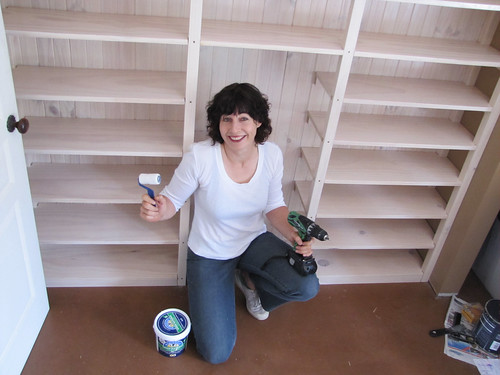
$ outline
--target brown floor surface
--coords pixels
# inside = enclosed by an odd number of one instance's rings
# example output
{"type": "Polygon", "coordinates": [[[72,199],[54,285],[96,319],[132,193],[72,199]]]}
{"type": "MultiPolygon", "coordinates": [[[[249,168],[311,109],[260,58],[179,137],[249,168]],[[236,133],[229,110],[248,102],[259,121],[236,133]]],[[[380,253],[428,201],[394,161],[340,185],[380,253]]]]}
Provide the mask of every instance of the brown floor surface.
{"type": "MultiPolygon", "coordinates": [[[[157,313],[168,307],[176,307],[188,311],[186,289],[182,287],[78,288],[52,288],[48,290],[51,309],[22,374],[50,375],[169,374],[183,375],[210,374],[294,374],[365,375],[394,374],[415,375],[430,374],[477,375],[479,371],[473,366],[448,357],[443,353],[444,337],[432,338],[427,334],[430,329],[442,327],[450,298],[437,298],[429,285],[425,283],[405,284],[337,285],[323,285],[318,296],[310,302],[288,304],[272,312],[268,320],[260,322],[252,318],[245,310],[243,296],[237,292],[237,317],[238,337],[236,346],[230,359],[224,364],[212,365],[203,361],[196,352],[194,340],[190,335],[187,351],[177,358],[166,358],[156,352],[152,322],[157,313]]],[[[466,300],[485,303],[489,296],[477,279],[470,275],[459,295],[466,300]]]]}

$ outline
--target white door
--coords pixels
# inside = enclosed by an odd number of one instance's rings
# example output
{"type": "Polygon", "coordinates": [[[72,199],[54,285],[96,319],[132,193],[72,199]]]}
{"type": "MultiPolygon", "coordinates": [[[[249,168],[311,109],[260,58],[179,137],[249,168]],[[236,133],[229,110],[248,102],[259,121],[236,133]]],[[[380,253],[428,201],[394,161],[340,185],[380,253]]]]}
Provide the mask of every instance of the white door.
{"type": "Polygon", "coordinates": [[[47,314],[49,308],[32,205],[22,143],[21,134],[16,130],[9,132],[6,125],[9,115],[13,115],[18,119],[17,109],[3,21],[0,8],[0,375],[20,374],[23,368],[47,314]]]}

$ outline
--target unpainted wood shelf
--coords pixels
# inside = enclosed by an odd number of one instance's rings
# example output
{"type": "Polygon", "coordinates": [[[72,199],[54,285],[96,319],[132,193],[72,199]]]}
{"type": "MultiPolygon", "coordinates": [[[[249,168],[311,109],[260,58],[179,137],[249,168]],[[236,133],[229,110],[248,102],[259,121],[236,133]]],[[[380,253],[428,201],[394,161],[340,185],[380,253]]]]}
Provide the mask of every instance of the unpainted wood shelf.
{"type": "MultiPolygon", "coordinates": [[[[496,0],[418,0],[418,4],[427,5],[437,6],[442,7],[449,7],[481,10],[500,11],[500,3],[496,0]]],[[[417,3],[417,0],[384,0],[389,2],[412,3],[417,3]]]]}
{"type": "Polygon", "coordinates": [[[78,155],[134,156],[147,157],[182,157],[183,122],[179,121],[159,121],[147,120],[66,118],[42,117],[30,116],[30,130],[23,137],[23,141],[25,152],[31,154],[78,155]]]}
{"type": "MultiPolygon", "coordinates": [[[[393,282],[415,282],[423,279],[421,253],[408,249],[427,249],[427,254],[434,254],[433,232],[425,219],[446,217],[444,202],[432,186],[460,186],[457,169],[445,158],[431,152],[334,149],[329,160],[322,160],[321,168],[328,166],[317,220],[333,235],[329,244],[316,242],[320,281],[324,283],[393,282]]],[[[34,165],[30,171],[35,193],[40,199],[36,214],[48,280],[55,285],[176,285],[179,273],[176,246],[179,242],[179,220],[150,224],[139,218],[137,201],[143,191],[135,184],[139,169],[110,166],[61,166],[34,165]]],[[[348,57],[393,59],[416,62],[500,67],[500,53],[495,49],[478,43],[431,38],[361,32],[358,37],[355,27],[362,23],[363,11],[355,11],[347,21],[349,30],[212,20],[201,20],[201,3],[192,2],[196,22],[189,29],[189,19],[16,8],[3,9],[7,33],[14,36],[158,44],[185,45],[188,51],[186,70],[197,72],[199,51],[189,54],[192,36],[201,29],[200,44],[204,46],[298,52],[348,57]]],[[[91,69],[20,66],[13,70],[18,99],[185,105],[186,92],[196,95],[196,82],[186,86],[186,72],[158,72],[112,69],[91,69]]],[[[39,154],[180,157],[186,139],[181,124],[129,120],[104,124],[108,120],[56,119],[32,120],[32,129],[25,139],[28,152],[39,154]]],[[[351,74],[344,94],[342,87],[335,98],[339,103],[490,112],[490,100],[477,90],[460,82],[351,74]]],[[[352,116],[343,113],[334,139],[327,139],[335,146],[476,150],[475,140],[462,126],[445,120],[378,116],[352,116]]],[[[438,6],[500,11],[500,2],[491,0],[414,0],[408,2],[438,6]]],[[[319,73],[317,77],[333,98],[336,80],[334,73],[319,73]]],[[[305,148],[303,154],[314,175],[319,161],[319,149],[305,148]]],[[[297,186],[304,203],[310,199],[311,183],[298,181],[297,186]]],[[[325,136],[319,120],[311,114],[320,136],[325,136]]],[[[349,75],[351,67],[343,70],[349,75]]]]}
{"type": "MultiPolygon", "coordinates": [[[[353,185],[335,184],[333,185],[324,185],[317,214],[317,218],[359,218],[382,219],[442,219],[446,217],[446,204],[433,187],[412,186],[370,185],[353,185]]],[[[306,181],[295,181],[301,199],[306,207],[308,207],[311,187],[311,183],[306,181]]]]}
{"type": "Polygon", "coordinates": [[[182,72],[152,71],[109,69],[94,69],[26,66],[18,66],[13,69],[13,77],[17,99],[72,101],[120,103],[136,103],[184,105],[186,73],[182,72]]]}
{"type": "Polygon", "coordinates": [[[396,249],[432,249],[434,245],[433,239],[434,233],[428,224],[426,220],[419,220],[409,219],[403,220],[381,219],[326,219],[318,218],[314,221],[329,233],[330,240],[326,241],[316,241],[312,244],[314,249],[365,249],[373,250],[396,249]]]}
{"type": "Polygon", "coordinates": [[[178,250],[176,246],[132,245],[87,245],[83,247],[78,245],[42,245],[41,252],[46,282],[48,287],[89,287],[112,286],[177,286],[177,254],[178,250]]]}
{"type": "Polygon", "coordinates": [[[296,52],[339,55],[343,54],[343,31],[330,29],[294,26],[253,23],[237,22],[214,20],[203,20],[202,27],[202,36],[201,43],[206,46],[227,47],[296,52]]]}
{"type": "MultiPolygon", "coordinates": [[[[439,80],[391,77],[356,74],[350,74],[343,102],[347,104],[354,104],[377,105],[394,106],[435,109],[462,110],[488,112],[492,110],[488,97],[475,87],[465,85],[463,82],[439,80]]],[[[335,86],[337,80],[336,73],[326,72],[316,72],[316,77],[329,95],[333,98],[335,86]]]]}
{"type": "Polygon", "coordinates": [[[422,262],[421,258],[417,252],[413,250],[363,250],[319,250],[315,251],[315,257],[318,264],[318,269],[317,274],[321,284],[344,284],[367,283],[420,282],[422,278],[422,262]]]}
{"type": "Polygon", "coordinates": [[[359,57],[372,58],[393,59],[405,61],[416,61],[436,63],[453,64],[477,66],[500,67],[500,52],[492,47],[474,42],[460,40],[444,39],[377,33],[360,32],[354,56],[359,57]]]}
{"type": "MultiPolygon", "coordinates": [[[[333,149],[331,154],[324,182],[328,184],[368,184],[411,185],[440,186],[456,186],[460,185],[458,169],[445,157],[440,156],[434,152],[378,150],[344,149],[333,149]]],[[[315,171],[319,162],[319,148],[306,147],[301,150],[311,171],[315,171]]]]}
{"type": "Polygon", "coordinates": [[[104,204],[131,203],[140,204],[142,195],[147,191],[138,185],[138,177],[140,173],[160,173],[163,181],[161,185],[148,185],[157,194],[170,179],[176,166],[154,165],[128,165],[120,164],[116,165],[102,164],[80,164],[34,163],[28,170],[32,197],[34,204],[41,203],[100,203],[104,204]]]}
{"type": "MultiPolygon", "coordinates": [[[[351,113],[343,112],[340,116],[338,127],[333,142],[334,146],[394,147],[403,148],[473,150],[475,147],[473,135],[461,124],[445,118],[417,117],[351,113]]],[[[328,112],[310,111],[308,115],[319,136],[324,140],[328,117],[328,112]]]]}
{"type": "MultiPolygon", "coordinates": [[[[6,31],[12,35],[51,38],[169,44],[187,45],[189,20],[184,18],[80,12],[12,7],[6,7],[3,12],[6,31]]],[[[344,46],[344,30],[309,27],[204,19],[202,25],[201,44],[207,46],[242,48],[322,54],[342,55],[344,46]]],[[[354,56],[481,66],[500,66],[500,54],[496,50],[478,43],[432,38],[361,32],[354,56]]],[[[465,6],[477,9],[491,9],[499,5],[466,2],[465,6]]],[[[464,5],[462,2],[436,2],[432,5],[446,6],[449,4],[464,5]]]]}
{"type": "Polygon", "coordinates": [[[116,245],[120,244],[137,245],[142,244],[151,245],[179,244],[179,215],[165,222],[149,223],[139,217],[140,204],[87,204],[65,203],[40,203],[35,210],[35,217],[39,238],[41,244],[78,245],[116,245]]]}
{"type": "Polygon", "coordinates": [[[151,43],[187,45],[188,41],[188,19],[167,17],[80,12],[12,7],[8,7],[3,10],[4,21],[6,30],[11,35],[45,38],[52,38],[109,41],[144,43],[151,43]]]}

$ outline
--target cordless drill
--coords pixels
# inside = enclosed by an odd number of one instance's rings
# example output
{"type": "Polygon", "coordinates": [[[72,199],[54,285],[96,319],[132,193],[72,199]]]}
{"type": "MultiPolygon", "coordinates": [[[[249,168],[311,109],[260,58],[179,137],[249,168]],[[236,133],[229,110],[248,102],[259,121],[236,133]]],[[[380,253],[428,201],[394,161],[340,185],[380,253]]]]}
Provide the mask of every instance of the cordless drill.
{"type": "MultiPolygon", "coordinates": [[[[304,242],[310,241],[312,237],[313,237],[321,241],[329,240],[328,233],[312,220],[294,211],[291,211],[288,216],[288,223],[292,226],[297,229],[300,237],[304,242]]],[[[289,262],[295,269],[298,273],[304,276],[315,273],[317,269],[317,265],[313,256],[309,256],[305,257],[295,251],[296,244],[292,250],[290,250],[287,256],[289,262]]]]}

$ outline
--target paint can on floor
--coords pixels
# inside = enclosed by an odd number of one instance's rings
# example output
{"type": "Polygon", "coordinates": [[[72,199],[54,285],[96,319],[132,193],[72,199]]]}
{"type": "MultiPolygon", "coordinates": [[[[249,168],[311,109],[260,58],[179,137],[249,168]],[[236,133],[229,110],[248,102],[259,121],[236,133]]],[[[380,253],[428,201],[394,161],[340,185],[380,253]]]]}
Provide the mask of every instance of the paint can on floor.
{"type": "Polygon", "coordinates": [[[500,300],[491,299],[485,304],[485,308],[474,331],[474,336],[477,344],[484,349],[495,354],[498,354],[500,350],[500,300]]]}
{"type": "Polygon", "coordinates": [[[191,329],[191,323],[188,315],[182,310],[174,308],[170,308],[160,312],[155,318],[153,327],[156,335],[156,347],[158,352],[163,355],[169,357],[176,357],[184,352],[187,346],[188,336],[191,329]]]}

